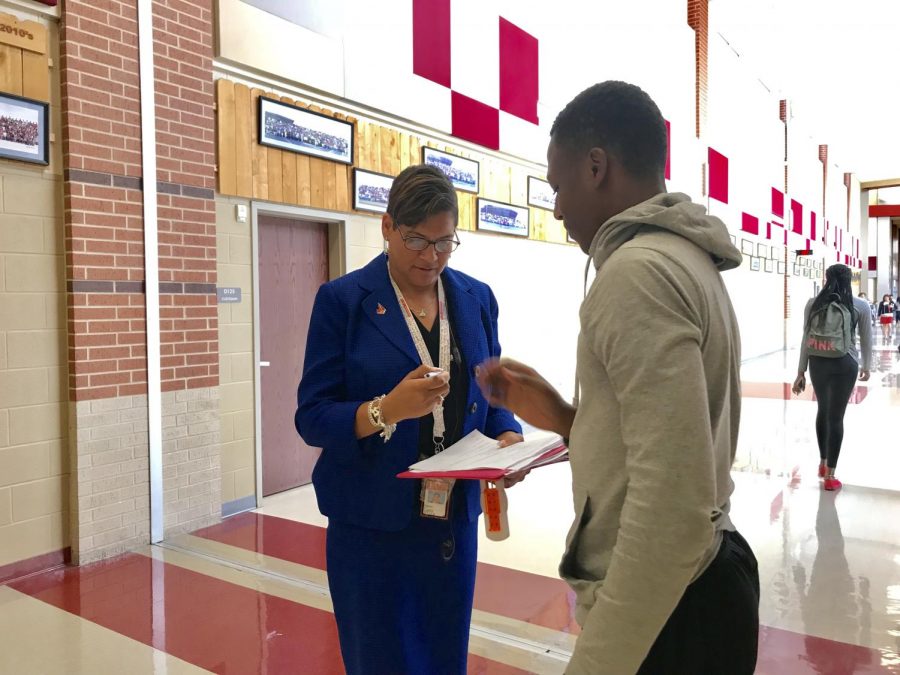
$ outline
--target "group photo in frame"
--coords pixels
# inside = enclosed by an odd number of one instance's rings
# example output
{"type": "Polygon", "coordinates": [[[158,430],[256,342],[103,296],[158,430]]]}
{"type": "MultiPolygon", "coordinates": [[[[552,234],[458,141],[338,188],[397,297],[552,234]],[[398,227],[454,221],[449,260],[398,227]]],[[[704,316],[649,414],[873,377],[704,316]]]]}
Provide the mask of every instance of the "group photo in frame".
{"type": "Polygon", "coordinates": [[[44,165],[49,165],[49,103],[39,101],[5,93],[0,93],[0,159],[10,159],[44,165]]]}
{"type": "Polygon", "coordinates": [[[386,213],[390,190],[394,180],[393,176],[361,169],[353,168],[353,209],[361,211],[367,211],[375,213],[386,213]]]}
{"type": "Polygon", "coordinates": [[[481,198],[477,198],[477,230],[486,231],[521,237],[528,237],[530,224],[530,213],[528,208],[481,198]]]}
{"type": "Polygon", "coordinates": [[[770,273],[774,271],[774,260],[768,258],[764,260],[764,272],[770,273]]]}
{"type": "Polygon", "coordinates": [[[741,250],[742,254],[748,255],[752,256],[754,252],[753,242],[747,239],[741,239],[741,250]]]}
{"type": "Polygon", "coordinates": [[[258,142],[262,145],[342,163],[353,164],[354,125],[348,122],[269,98],[260,95],[258,106],[258,142]]]}
{"type": "Polygon", "coordinates": [[[750,256],[750,269],[753,271],[760,271],[760,257],[756,256],[750,256]]]}
{"type": "Polygon", "coordinates": [[[422,163],[440,169],[451,181],[457,190],[477,194],[479,190],[479,174],[480,166],[478,161],[450,154],[424,145],[422,151],[422,163]]]}
{"type": "Polygon", "coordinates": [[[528,176],[527,183],[527,205],[551,211],[555,210],[556,197],[552,188],[548,182],[539,178],[532,176],[528,176]]]}

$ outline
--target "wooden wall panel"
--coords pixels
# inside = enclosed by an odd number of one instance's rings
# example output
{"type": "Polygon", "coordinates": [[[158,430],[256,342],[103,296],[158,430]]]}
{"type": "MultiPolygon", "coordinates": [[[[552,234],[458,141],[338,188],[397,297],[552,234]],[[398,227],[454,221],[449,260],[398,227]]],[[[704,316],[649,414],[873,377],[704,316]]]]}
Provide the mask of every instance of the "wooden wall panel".
{"type": "Polygon", "coordinates": [[[268,200],[268,147],[258,143],[258,122],[257,118],[259,97],[267,94],[262,90],[254,87],[251,91],[251,103],[253,122],[251,126],[252,164],[253,187],[252,198],[257,199],[268,200]]]}
{"type": "Polygon", "coordinates": [[[5,45],[0,45],[0,91],[22,96],[23,90],[23,77],[22,66],[23,62],[22,49],[16,47],[5,45]]]}
{"type": "MultiPolygon", "coordinates": [[[[298,198],[297,177],[297,160],[298,154],[291,152],[281,152],[282,160],[282,180],[283,186],[282,190],[283,202],[290,204],[299,204],[298,198]]],[[[295,101],[288,97],[282,97],[280,101],[293,105],[295,101]]]]}
{"type": "Polygon", "coordinates": [[[243,197],[251,197],[253,192],[252,167],[252,129],[255,124],[255,116],[251,107],[251,93],[248,86],[241,84],[234,84],[235,127],[233,140],[236,166],[236,187],[237,195],[243,197]]]}
{"type": "MultiPolygon", "coordinates": [[[[340,163],[333,163],[335,175],[335,196],[336,198],[335,209],[339,211],[349,211],[351,207],[350,194],[352,187],[352,171],[351,166],[340,163]]],[[[340,120],[349,122],[354,125],[354,140],[356,132],[355,125],[356,120],[340,113],[336,113],[335,117],[340,120]]],[[[356,147],[353,152],[356,153],[356,147]]]]}
{"type": "MultiPolygon", "coordinates": [[[[422,162],[421,147],[428,146],[478,161],[480,166],[480,197],[526,206],[528,169],[511,165],[500,159],[481,155],[364,120],[360,120],[312,105],[221,79],[217,81],[218,190],[221,194],[293,204],[348,213],[352,208],[352,167],[328,160],[259,145],[257,126],[258,97],[262,95],[354,123],[354,166],[394,176],[408,166],[422,162]]],[[[552,213],[543,209],[530,208],[531,239],[566,244],[566,234],[562,224],[554,219],[552,213]]],[[[459,211],[459,230],[476,231],[476,195],[458,191],[459,211]]],[[[4,52],[0,46],[0,77],[15,82],[15,67],[3,67],[4,52]]],[[[26,66],[37,70],[37,60],[26,66]]]]}
{"type": "Polygon", "coordinates": [[[222,194],[232,196],[237,195],[236,181],[237,171],[235,159],[235,110],[234,87],[233,82],[221,78],[216,84],[217,92],[217,127],[218,191],[222,194]]]}
{"type": "Polygon", "coordinates": [[[22,74],[23,85],[22,96],[45,102],[50,102],[50,73],[47,55],[22,50],[22,74]]]}

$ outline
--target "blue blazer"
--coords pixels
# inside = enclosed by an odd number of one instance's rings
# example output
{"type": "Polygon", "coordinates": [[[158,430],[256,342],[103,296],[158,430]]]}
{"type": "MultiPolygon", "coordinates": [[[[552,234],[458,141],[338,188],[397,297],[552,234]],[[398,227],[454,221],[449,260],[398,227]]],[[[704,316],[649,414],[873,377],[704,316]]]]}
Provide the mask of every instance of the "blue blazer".
{"type": "MultiPolygon", "coordinates": [[[[337,521],[378,530],[396,531],[408,526],[417,503],[419,481],[395,477],[418,460],[419,419],[401,421],[387,444],[377,433],[361,440],[355,437],[355,414],[362,403],[389,392],[411,371],[421,364],[389,278],[385,256],[380,255],[363,268],[319,287],[312,312],[303,371],[299,387],[295,426],[306,443],[323,449],[312,476],[320,512],[337,521]],[[378,314],[379,304],[387,311],[378,314]]],[[[470,382],[462,435],[478,429],[491,438],[509,430],[521,432],[521,428],[509,411],[490,407],[477,386],[473,369],[487,358],[500,355],[497,328],[498,305],[488,285],[448,268],[442,274],[452,327],[469,374],[470,382]]],[[[470,522],[481,513],[477,481],[463,481],[464,506],[470,522]]]]}

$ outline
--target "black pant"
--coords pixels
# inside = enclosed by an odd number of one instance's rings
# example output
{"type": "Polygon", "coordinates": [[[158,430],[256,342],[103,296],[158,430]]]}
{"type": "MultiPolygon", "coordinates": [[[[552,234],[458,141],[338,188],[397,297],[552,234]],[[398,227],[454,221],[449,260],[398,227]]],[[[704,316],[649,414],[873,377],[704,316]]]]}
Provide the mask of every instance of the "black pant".
{"type": "Polygon", "coordinates": [[[812,356],[809,359],[810,379],[818,402],[818,411],[816,421],[816,432],[820,456],[826,463],[828,468],[835,468],[841,448],[844,431],[843,421],[846,409],[858,375],[858,365],[855,359],[848,354],[840,358],[831,358],[812,356]]]}
{"type": "Polygon", "coordinates": [[[759,578],[756,559],[749,545],[738,532],[724,532],[721,547],[715,559],[699,578],[690,584],[656,640],[637,675],[752,675],[757,663],[758,633],[759,578]]]}

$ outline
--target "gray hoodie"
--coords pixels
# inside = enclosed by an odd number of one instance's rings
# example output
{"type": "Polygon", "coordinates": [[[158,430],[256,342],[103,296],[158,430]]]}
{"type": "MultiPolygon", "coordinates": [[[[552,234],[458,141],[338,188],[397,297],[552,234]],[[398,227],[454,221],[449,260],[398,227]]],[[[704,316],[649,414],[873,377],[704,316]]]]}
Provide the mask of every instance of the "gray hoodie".
{"type": "Polygon", "coordinates": [[[577,618],[583,629],[567,672],[571,674],[627,674],[636,672],[688,584],[704,571],[718,551],[722,531],[734,529],[729,518],[729,499],[734,487],[729,474],[736,450],[740,412],[740,341],[737,322],[719,271],[737,267],[742,260],[723,223],[681,194],[660,194],[613,217],[599,228],[589,251],[598,272],[581,307],[577,372],[582,394],[569,441],[576,515],[559,571],[577,593],[577,618]]]}

